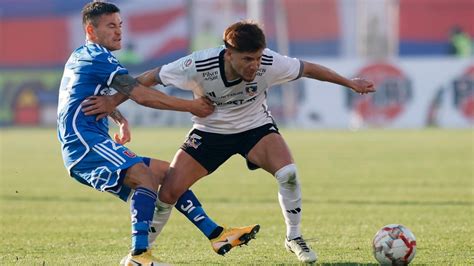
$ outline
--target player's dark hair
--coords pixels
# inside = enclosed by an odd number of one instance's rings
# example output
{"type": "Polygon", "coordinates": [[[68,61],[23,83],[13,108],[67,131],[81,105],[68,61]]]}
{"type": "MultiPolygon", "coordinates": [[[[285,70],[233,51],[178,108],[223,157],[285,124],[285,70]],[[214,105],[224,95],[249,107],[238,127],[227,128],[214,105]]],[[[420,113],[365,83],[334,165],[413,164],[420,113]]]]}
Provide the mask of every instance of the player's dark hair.
{"type": "Polygon", "coordinates": [[[258,24],[252,21],[241,21],[231,25],[224,31],[223,38],[224,43],[227,48],[231,48],[236,50],[240,52],[253,52],[257,51],[266,47],[266,43],[265,36],[262,30],[258,24]]]}
{"type": "Polygon", "coordinates": [[[90,22],[91,23],[96,27],[98,26],[98,19],[101,15],[106,14],[120,13],[120,9],[118,7],[111,3],[102,2],[98,1],[94,1],[87,4],[86,4],[82,10],[82,15],[83,25],[85,25],[90,22]]]}

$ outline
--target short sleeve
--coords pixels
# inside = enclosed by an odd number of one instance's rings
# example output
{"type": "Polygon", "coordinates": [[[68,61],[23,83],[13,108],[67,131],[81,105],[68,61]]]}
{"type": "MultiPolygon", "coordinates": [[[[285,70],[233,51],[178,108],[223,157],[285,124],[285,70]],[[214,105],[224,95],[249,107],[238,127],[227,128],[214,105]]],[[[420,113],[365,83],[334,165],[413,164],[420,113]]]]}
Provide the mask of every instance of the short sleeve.
{"type": "Polygon", "coordinates": [[[185,90],[191,90],[197,85],[195,81],[196,69],[194,57],[194,53],[192,54],[181,58],[175,61],[165,65],[161,67],[161,69],[158,75],[160,79],[164,86],[173,86],[185,90]]]}
{"type": "Polygon", "coordinates": [[[129,74],[128,70],[122,66],[119,62],[112,54],[104,52],[105,53],[101,53],[94,57],[92,67],[93,65],[93,73],[99,76],[100,80],[110,86],[113,79],[116,75],[125,74],[129,74]]]}
{"type": "Polygon", "coordinates": [[[267,65],[267,78],[270,86],[280,84],[300,78],[302,74],[303,68],[302,63],[299,59],[286,56],[284,56],[267,48],[264,50],[264,54],[262,57],[262,65],[267,65]]]}

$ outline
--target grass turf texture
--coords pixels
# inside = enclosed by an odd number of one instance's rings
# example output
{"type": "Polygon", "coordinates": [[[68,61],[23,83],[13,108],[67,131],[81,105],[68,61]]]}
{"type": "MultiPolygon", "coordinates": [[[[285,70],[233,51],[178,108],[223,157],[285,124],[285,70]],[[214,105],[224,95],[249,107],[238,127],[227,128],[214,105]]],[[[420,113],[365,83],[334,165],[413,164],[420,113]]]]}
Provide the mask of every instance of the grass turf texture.
{"type": "MultiPolygon", "coordinates": [[[[384,224],[401,223],[411,229],[417,238],[417,254],[412,264],[439,265],[473,265],[473,208],[474,136],[471,130],[447,130],[427,129],[423,130],[320,131],[282,130],[298,165],[303,195],[303,234],[319,255],[318,263],[334,265],[371,264],[376,262],[372,255],[371,239],[384,224]]],[[[61,160],[59,146],[54,129],[1,129],[0,134],[0,265],[22,264],[27,265],[117,265],[123,255],[127,254],[130,244],[130,223],[128,205],[105,193],[100,193],[84,186],[68,177],[61,160]]],[[[234,156],[216,172],[197,183],[193,188],[210,216],[221,225],[238,226],[259,223],[261,228],[256,240],[251,241],[248,247],[235,249],[223,258],[213,252],[207,239],[176,210],[154,248],[154,254],[165,262],[175,264],[297,264],[296,256],[285,251],[283,244],[285,228],[277,198],[277,185],[270,175],[261,170],[248,171],[242,158],[234,156]]],[[[136,129],[132,132],[133,140],[129,147],[138,154],[170,160],[186,135],[187,129],[136,129]]]]}

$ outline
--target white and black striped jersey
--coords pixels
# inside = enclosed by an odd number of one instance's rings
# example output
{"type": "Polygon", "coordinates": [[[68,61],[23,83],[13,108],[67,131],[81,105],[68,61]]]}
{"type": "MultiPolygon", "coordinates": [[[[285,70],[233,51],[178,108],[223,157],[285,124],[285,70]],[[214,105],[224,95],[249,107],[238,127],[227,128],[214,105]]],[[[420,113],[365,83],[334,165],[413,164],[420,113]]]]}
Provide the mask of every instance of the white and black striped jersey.
{"type": "Polygon", "coordinates": [[[269,49],[264,49],[260,66],[255,79],[251,82],[247,82],[240,79],[229,81],[225,78],[224,63],[225,46],[198,51],[177,60],[162,67],[159,76],[165,86],[171,85],[186,90],[191,90],[195,97],[206,96],[212,100],[216,106],[214,113],[204,118],[193,117],[194,128],[207,132],[223,134],[231,134],[246,131],[274,121],[266,105],[266,93],[270,86],[294,80],[300,77],[303,69],[302,64],[298,59],[281,55],[269,49]]]}

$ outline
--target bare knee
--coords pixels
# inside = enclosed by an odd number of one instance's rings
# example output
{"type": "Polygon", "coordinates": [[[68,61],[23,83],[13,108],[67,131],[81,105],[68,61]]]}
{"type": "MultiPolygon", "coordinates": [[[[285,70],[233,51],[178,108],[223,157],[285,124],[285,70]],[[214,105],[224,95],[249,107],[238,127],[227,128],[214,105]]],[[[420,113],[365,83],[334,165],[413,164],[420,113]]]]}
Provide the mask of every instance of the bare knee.
{"type": "Polygon", "coordinates": [[[160,201],[170,204],[175,204],[179,198],[184,192],[177,188],[169,187],[164,184],[160,189],[159,193],[159,197],[160,201]]]}
{"type": "Polygon", "coordinates": [[[155,175],[145,164],[135,164],[127,170],[126,176],[124,182],[128,186],[134,189],[138,187],[143,187],[149,189],[156,192],[161,181],[160,177],[155,175]]]}
{"type": "Polygon", "coordinates": [[[154,178],[158,180],[160,184],[162,184],[169,168],[169,162],[164,161],[156,159],[152,159],[149,167],[152,172],[154,176],[154,178]]]}

